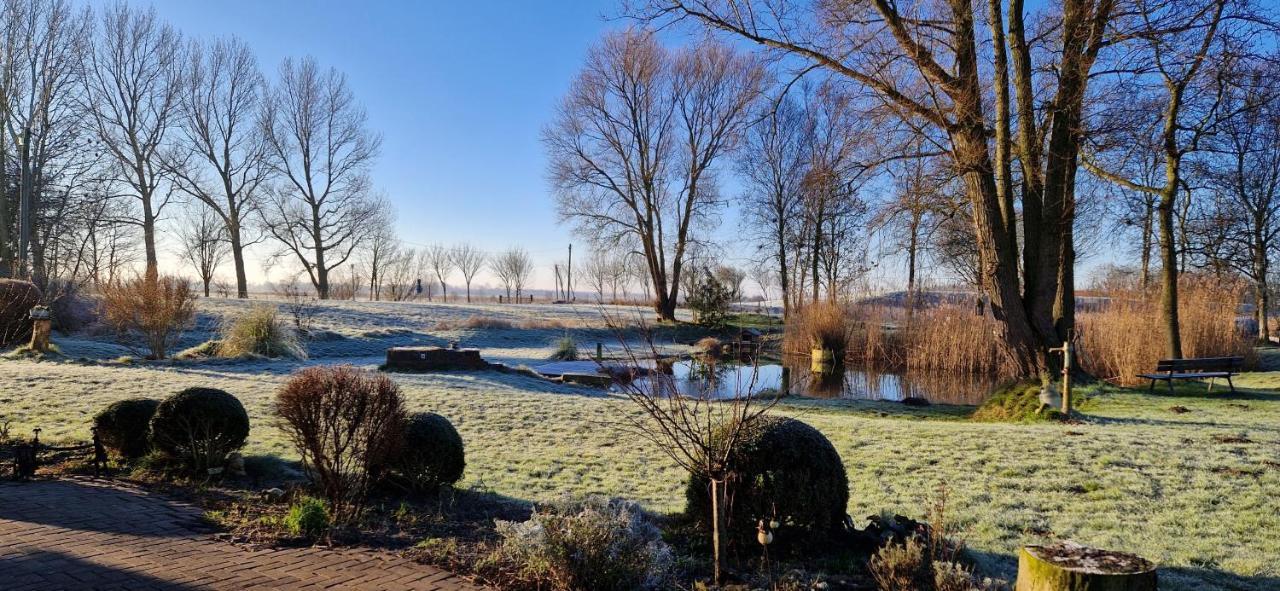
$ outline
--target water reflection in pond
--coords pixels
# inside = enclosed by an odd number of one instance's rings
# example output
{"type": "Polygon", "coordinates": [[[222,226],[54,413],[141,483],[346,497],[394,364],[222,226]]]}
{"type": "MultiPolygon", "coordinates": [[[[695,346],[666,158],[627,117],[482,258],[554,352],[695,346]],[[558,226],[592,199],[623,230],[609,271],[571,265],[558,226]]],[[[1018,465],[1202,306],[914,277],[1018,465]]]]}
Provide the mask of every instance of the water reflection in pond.
{"type": "MultiPolygon", "coordinates": [[[[823,375],[812,373],[807,359],[788,360],[785,364],[790,370],[790,394],[812,398],[902,401],[906,398],[921,398],[940,404],[977,405],[982,403],[996,384],[994,379],[971,375],[904,374],[884,373],[852,369],[823,375]]],[[[703,392],[712,397],[730,398],[741,393],[779,391],[782,385],[783,364],[763,364],[755,365],[722,362],[710,364],[695,360],[681,360],[670,365],[670,380],[676,391],[686,395],[697,395],[703,392]]]]}

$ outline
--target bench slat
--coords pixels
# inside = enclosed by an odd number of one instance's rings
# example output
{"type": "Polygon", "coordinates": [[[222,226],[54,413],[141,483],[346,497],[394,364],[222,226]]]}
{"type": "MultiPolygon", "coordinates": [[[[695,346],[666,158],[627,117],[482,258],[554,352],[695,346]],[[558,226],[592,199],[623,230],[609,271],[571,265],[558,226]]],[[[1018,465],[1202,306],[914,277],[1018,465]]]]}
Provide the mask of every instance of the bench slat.
{"type": "Polygon", "coordinates": [[[1184,379],[1214,378],[1225,377],[1230,377],[1235,374],[1228,372],[1200,372],[1196,373],[1167,373],[1145,374],[1139,374],[1138,377],[1159,380],[1184,379]]]}

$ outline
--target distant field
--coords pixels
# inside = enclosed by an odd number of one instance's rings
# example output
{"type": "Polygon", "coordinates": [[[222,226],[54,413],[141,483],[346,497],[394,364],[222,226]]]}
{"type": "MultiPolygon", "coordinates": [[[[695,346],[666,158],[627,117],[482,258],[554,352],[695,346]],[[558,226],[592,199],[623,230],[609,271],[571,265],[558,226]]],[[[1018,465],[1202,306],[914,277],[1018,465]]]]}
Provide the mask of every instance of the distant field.
{"type": "MultiPolygon", "coordinates": [[[[915,410],[893,403],[797,400],[782,405],[778,411],[808,421],[831,438],[844,459],[851,485],[850,513],[858,520],[884,510],[919,516],[925,496],[945,484],[969,547],[988,569],[1011,577],[1017,546],[1060,538],[1140,553],[1164,565],[1163,589],[1280,589],[1280,393],[1280,370],[1242,375],[1236,382],[1244,391],[1237,395],[1205,394],[1202,384],[1181,384],[1176,396],[1103,388],[1081,424],[984,424],[960,420],[963,413],[942,408],[915,410]]],[[[304,364],[350,362],[373,367],[387,344],[458,341],[483,348],[485,357],[519,364],[544,360],[566,330],[584,343],[610,337],[594,307],[344,303],[325,306],[316,323],[347,338],[316,344],[308,362],[195,363],[166,365],[0,360],[0,415],[21,435],[39,424],[50,439],[84,438],[91,415],[113,400],[136,396],[162,397],[192,384],[224,388],[244,401],[254,423],[249,452],[294,457],[268,412],[273,392],[292,370],[304,364]],[[432,329],[437,323],[477,315],[501,316],[517,324],[533,319],[558,319],[570,328],[528,330],[432,329]]],[[[622,428],[631,404],[591,389],[559,385],[518,375],[482,372],[396,375],[411,408],[440,412],[456,423],[466,442],[469,466],[463,484],[522,499],[549,499],[563,492],[596,492],[633,498],[660,512],[682,508],[684,474],[647,442],[622,428]]],[[[110,359],[128,352],[99,338],[54,338],[70,357],[110,359]]],[[[199,340],[207,338],[217,314],[236,309],[240,302],[207,300],[199,340]]]]}

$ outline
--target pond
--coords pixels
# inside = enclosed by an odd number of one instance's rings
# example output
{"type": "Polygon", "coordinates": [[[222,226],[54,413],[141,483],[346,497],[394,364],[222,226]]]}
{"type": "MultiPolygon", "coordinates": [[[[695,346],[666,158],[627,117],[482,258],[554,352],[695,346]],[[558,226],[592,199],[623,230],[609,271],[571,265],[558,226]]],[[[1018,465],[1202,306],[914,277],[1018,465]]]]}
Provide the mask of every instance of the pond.
{"type": "MultiPolygon", "coordinates": [[[[936,404],[977,405],[982,403],[997,384],[994,378],[964,374],[926,375],[887,373],[851,369],[826,375],[811,373],[807,360],[785,363],[790,370],[791,394],[813,398],[900,401],[907,398],[921,398],[936,404]]],[[[780,390],[784,365],[775,363],[754,365],[725,362],[708,364],[695,360],[683,360],[672,363],[668,379],[677,392],[686,395],[703,395],[716,398],[731,398],[746,392],[760,393],[780,390]]],[[[641,378],[639,385],[643,386],[643,380],[659,378],[641,378]]]]}

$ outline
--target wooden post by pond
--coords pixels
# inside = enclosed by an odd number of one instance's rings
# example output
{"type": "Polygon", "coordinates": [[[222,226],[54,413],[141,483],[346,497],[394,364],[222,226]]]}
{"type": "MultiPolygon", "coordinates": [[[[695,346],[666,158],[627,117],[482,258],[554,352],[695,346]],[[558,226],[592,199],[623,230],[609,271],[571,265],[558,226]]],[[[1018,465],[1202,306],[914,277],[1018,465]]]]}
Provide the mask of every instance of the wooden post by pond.
{"type": "Polygon", "coordinates": [[[1072,402],[1071,389],[1072,349],[1070,340],[1064,341],[1063,350],[1064,359],[1063,364],[1063,377],[1062,414],[1069,416],[1071,412],[1071,406],[1072,402]]]}
{"type": "Polygon", "coordinates": [[[1072,347],[1069,339],[1064,342],[1063,347],[1049,349],[1050,352],[1061,352],[1063,356],[1062,390],[1061,403],[1061,412],[1065,415],[1070,415],[1071,411],[1071,384],[1070,380],[1072,363],[1072,347]]]}

